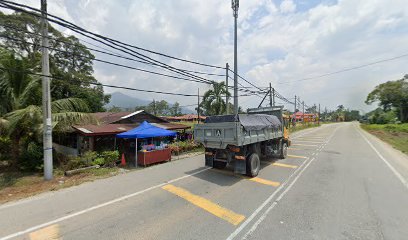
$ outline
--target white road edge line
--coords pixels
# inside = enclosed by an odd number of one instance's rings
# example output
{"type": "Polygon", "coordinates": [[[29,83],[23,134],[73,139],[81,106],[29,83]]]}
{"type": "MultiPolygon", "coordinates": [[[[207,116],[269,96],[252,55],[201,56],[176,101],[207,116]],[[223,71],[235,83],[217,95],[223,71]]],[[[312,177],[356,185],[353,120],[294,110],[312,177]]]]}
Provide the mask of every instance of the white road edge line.
{"type": "Polygon", "coordinates": [[[268,214],[278,203],[284,196],[289,191],[299,178],[302,174],[315,159],[316,158],[312,158],[307,164],[299,173],[290,184],[277,198],[271,205],[260,217],[253,225],[249,231],[241,238],[243,239],[247,239],[247,237],[253,233],[257,228],[260,223],[265,219],[268,214]]]}
{"type": "Polygon", "coordinates": [[[309,162],[307,158],[301,165],[301,166],[292,173],[285,182],[280,185],[261,205],[246,219],[244,223],[243,223],[232,233],[230,235],[227,239],[227,240],[231,240],[235,237],[252,221],[256,216],[275,196],[278,193],[285,187],[294,175],[295,175],[302,170],[304,165],[308,162],[309,162]]]}
{"type": "Polygon", "coordinates": [[[394,174],[401,182],[408,190],[408,182],[394,167],[390,164],[388,160],[385,159],[380,153],[367,138],[362,132],[362,130],[358,129],[355,124],[354,126],[359,134],[361,135],[368,144],[376,153],[380,158],[389,168],[394,174]]]}
{"type": "Polygon", "coordinates": [[[37,225],[21,231],[0,238],[0,240],[7,240],[25,234],[59,222],[69,219],[100,208],[119,202],[132,197],[136,196],[154,189],[159,188],[170,183],[171,183],[187,178],[208,170],[212,168],[208,167],[206,168],[198,171],[191,174],[185,175],[181,177],[174,179],[168,181],[151,187],[145,189],[134,193],[123,196],[101,204],[82,210],[62,217],[53,220],[42,224],[37,225]]]}
{"type": "MultiPolygon", "coordinates": [[[[308,162],[308,161],[310,159],[306,159],[298,169],[290,175],[286,181],[267,198],[251,215],[251,216],[247,218],[245,222],[243,223],[233,232],[231,234],[226,240],[231,240],[235,238],[256,216],[267,204],[271,202],[275,195],[286,186],[293,176],[295,176],[298,172],[298,175],[296,176],[294,181],[297,182],[296,181],[302,173],[309,165],[315,158],[311,158],[313,159],[308,162]],[[307,165],[303,168],[303,167],[306,163],[307,161],[307,165]]],[[[267,214],[264,213],[257,221],[252,227],[249,231],[253,230],[254,231],[259,224],[263,221],[267,214]],[[258,223],[255,228],[253,227],[258,223]]],[[[282,198],[283,196],[289,190],[285,190],[276,200],[270,207],[272,209],[272,205],[276,205],[276,202],[282,198]]],[[[340,126],[337,126],[337,127],[332,133],[327,142],[329,142],[334,135],[337,130],[340,126]]],[[[293,184],[291,183],[288,187],[292,187],[294,183],[293,184]]],[[[243,236],[246,237],[248,233],[248,232],[243,236]]],[[[268,207],[268,210],[270,211],[268,207]]]]}

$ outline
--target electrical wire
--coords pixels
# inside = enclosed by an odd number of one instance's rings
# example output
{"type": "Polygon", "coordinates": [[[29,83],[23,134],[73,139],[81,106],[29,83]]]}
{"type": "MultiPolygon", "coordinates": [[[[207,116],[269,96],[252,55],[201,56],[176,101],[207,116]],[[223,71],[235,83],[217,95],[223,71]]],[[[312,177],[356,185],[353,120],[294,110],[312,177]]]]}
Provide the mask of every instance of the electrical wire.
{"type": "MultiPolygon", "coordinates": [[[[88,57],[86,56],[73,53],[51,47],[46,47],[50,50],[51,50],[68,54],[72,56],[85,58],[88,59],[108,64],[125,68],[139,71],[157,75],[176,79],[194,82],[200,83],[211,84],[211,82],[198,81],[198,80],[191,79],[179,77],[151,71],[149,70],[138,68],[126,65],[116,63],[96,58],[88,57]]],[[[0,36],[0,38],[4,38],[17,42],[19,42],[31,45],[35,45],[36,44],[25,41],[13,38],[12,37],[0,36]]],[[[39,45],[40,47],[44,47],[45,46],[39,45]]]]}
{"type": "MultiPolygon", "coordinates": [[[[54,15],[48,13],[44,13],[48,16],[47,18],[50,16],[74,27],[81,30],[91,34],[120,44],[140,50],[172,59],[185,62],[203,66],[221,69],[226,69],[223,67],[217,66],[198,62],[175,57],[165,54],[154,51],[139,47],[129,44],[121,42],[121,41],[99,35],[86,30],[72,23],[54,15]]],[[[41,10],[22,4],[20,4],[4,0],[0,0],[3,4],[11,8],[17,6],[30,9],[31,10],[36,12],[41,13],[41,10]]],[[[19,10],[21,11],[23,9],[12,9],[15,10],[19,10]]]]}

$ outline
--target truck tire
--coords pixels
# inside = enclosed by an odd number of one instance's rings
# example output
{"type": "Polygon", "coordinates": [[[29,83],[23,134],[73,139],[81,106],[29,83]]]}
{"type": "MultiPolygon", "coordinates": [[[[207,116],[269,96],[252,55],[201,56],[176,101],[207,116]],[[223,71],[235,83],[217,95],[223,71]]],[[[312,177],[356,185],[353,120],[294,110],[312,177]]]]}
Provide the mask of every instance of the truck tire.
{"type": "Polygon", "coordinates": [[[287,156],[287,143],[285,142],[281,142],[281,145],[279,154],[279,158],[281,159],[285,159],[287,156]]]}
{"type": "Polygon", "coordinates": [[[220,169],[222,169],[226,167],[227,163],[228,162],[217,161],[213,161],[213,168],[220,169]]]}
{"type": "Polygon", "coordinates": [[[253,153],[249,155],[247,159],[247,175],[251,177],[255,177],[258,175],[260,168],[260,159],[258,155],[259,154],[253,153]]]}

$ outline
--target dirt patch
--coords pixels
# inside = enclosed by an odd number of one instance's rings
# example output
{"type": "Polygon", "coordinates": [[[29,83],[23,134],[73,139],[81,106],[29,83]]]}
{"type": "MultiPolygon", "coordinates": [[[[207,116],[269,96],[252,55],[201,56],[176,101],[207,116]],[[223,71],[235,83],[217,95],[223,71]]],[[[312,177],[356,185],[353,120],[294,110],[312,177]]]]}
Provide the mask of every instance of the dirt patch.
{"type": "Polygon", "coordinates": [[[53,180],[48,181],[44,181],[42,175],[25,173],[25,174],[13,172],[5,172],[0,174],[0,204],[36,195],[43,192],[51,191],[55,191],[60,189],[78,185],[82,183],[92,181],[98,179],[116,175],[121,172],[116,167],[111,169],[96,169],[68,177],[58,174],[55,176],[53,180]]]}

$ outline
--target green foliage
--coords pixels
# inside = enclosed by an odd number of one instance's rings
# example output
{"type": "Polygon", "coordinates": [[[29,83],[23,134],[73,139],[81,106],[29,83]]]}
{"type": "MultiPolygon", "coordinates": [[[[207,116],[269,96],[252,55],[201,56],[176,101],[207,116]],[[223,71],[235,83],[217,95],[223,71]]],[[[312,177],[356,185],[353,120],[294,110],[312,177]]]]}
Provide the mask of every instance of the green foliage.
{"type": "Polygon", "coordinates": [[[0,116],[12,111],[26,107],[30,105],[36,105],[41,103],[41,83],[40,78],[25,73],[25,71],[31,71],[35,64],[29,62],[26,58],[17,55],[0,47],[0,67],[5,69],[0,69],[0,116]]]}
{"type": "Polygon", "coordinates": [[[394,133],[397,132],[403,132],[408,133],[408,123],[403,123],[405,124],[367,124],[361,125],[364,129],[369,130],[381,130],[394,133]]]}
{"type": "Polygon", "coordinates": [[[201,145],[191,140],[187,140],[189,141],[177,141],[173,143],[169,144],[169,148],[170,148],[172,153],[174,154],[178,154],[180,153],[189,151],[197,149],[201,147],[201,145]]]}
{"type": "MultiPolygon", "coordinates": [[[[59,79],[54,79],[51,83],[51,93],[52,99],[75,98],[83,98],[92,112],[104,110],[103,105],[109,102],[110,96],[104,94],[102,87],[91,85],[99,82],[93,76],[93,62],[94,56],[76,37],[72,36],[65,37],[60,32],[49,25],[50,47],[50,74],[59,79]]],[[[25,56],[24,61],[28,63],[28,70],[36,72],[40,71],[41,61],[41,36],[36,33],[40,32],[40,19],[25,13],[14,13],[8,15],[0,12],[0,23],[4,27],[0,29],[0,34],[5,37],[2,41],[2,45],[8,50],[20,56],[25,56]]],[[[41,100],[41,96],[38,100],[41,100]]]]}
{"type": "Polygon", "coordinates": [[[382,124],[395,123],[397,119],[397,113],[393,110],[384,111],[383,109],[379,108],[378,108],[367,114],[369,122],[372,124],[382,124]]]}
{"type": "Polygon", "coordinates": [[[408,153],[408,123],[403,123],[405,124],[362,124],[361,127],[367,131],[375,135],[381,139],[387,142],[397,149],[401,150],[403,152],[408,153]]]}
{"type": "Polygon", "coordinates": [[[371,104],[374,102],[378,102],[385,112],[395,109],[399,114],[399,120],[403,122],[408,122],[408,75],[405,75],[402,79],[394,81],[389,81],[380,85],[376,86],[374,90],[367,96],[366,103],[371,104]]]}
{"type": "Polygon", "coordinates": [[[172,116],[176,116],[181,115],[180,108],[180,104],[177,102],[175,102],[171,108],[169,110],[170,115],[172,116]]]}
{"type": "Polygon", "coordinates": [[[204,93],[203,99],[201,103],[200,102],[200,107],[205,115],[209,116],[214,115],[220,115],[225,113],[226,109],[225,96],[230,96],[229,90],[228,92],[226,88],[225,82],[221,82],[219,83],[215,82],[211,85],[213,89],[211,89],[204,93]]]}
{"type": "Polygon", "coordinates": [[[102,158],[105,160],[105,165],[111,166],[111,167],[115,165],[115,163],[119,158],[119,151],[105,151],[101,153],[100,156],[102,158]]]}
{"type": "Polygon", "coordinates": [[[11,139],[7,136],[0,136],[0,160],[10,160],[9,158],[11,157],[10,153],[11,143],[11,139]]]}
{"type": "Polygon", "coordinates": [[[345,121],[354,121],[359,120],[361,116],[360,115],[359,111],[355,110],[349,110],[347,109],[344,113],[345,117],[345,121]]]}
{"type": "Polygon", "coordinates": [[[79,157],[69,157],[67,164],[64,166],[63,167],[64,170],[71,170],[80,168],[84,167],[89,166],[82,158],[78,156],[79,157]]]}
{"type": "Polygon", "coordinates": [[[97,152],[92,151],[88,151],[84,153],[81,157],[82,161],[87,165],[91,165],[92,161],[98,157],[98,156],[97,152]]]}
{"type": "Polygon", "coordinates": [[[43,151],[42,146],[41,146],[34,142],[29,142],[26,148],[22,153],[19,165],[19,168],[24,171],[39,171],[43,169],[43,151]]]}
{"type": "Polygon", "coordinates": [[[88,151],[81,156],[75,157],[70,157],[67,163],[64,167],[65,170],[70,170],[89,166],[96,165],[111,167],[114,167],[116,162],[119,158],[119,152],[117,151],[105,151],[101,153],[98,154],[97,152],[88,151]]]}
{"type": "Polygon", "coordinates": [[[92,165],[97,165],[101,166],[105,165],[105,159],[101,157],[99,157],[95,159],[94,160],[92,163],[92,165]]]}

